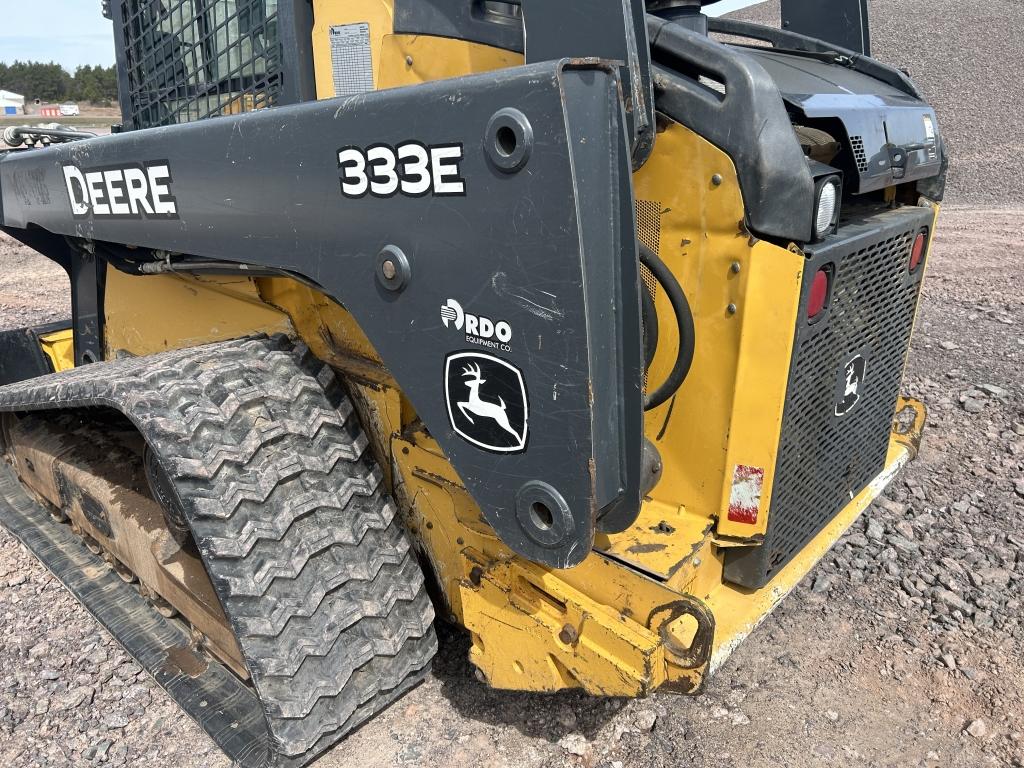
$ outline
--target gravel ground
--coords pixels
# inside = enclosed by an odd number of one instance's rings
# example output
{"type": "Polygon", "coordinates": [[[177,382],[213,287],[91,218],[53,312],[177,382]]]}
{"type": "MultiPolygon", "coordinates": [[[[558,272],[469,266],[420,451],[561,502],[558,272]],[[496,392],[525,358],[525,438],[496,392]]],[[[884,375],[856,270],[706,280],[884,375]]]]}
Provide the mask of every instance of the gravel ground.
{"type": "MultiPolygon", "coordinates": [[[[442,628],[440,653],[429,681],[322,758],[317,768],[438,765],[489,768],[537,766],[603,768],[690,766],[928,766],[1024,766],[1024,625],[1020,606],[1024,587],[1024,393],[1020,377],[1024,355],[1024,306],[1016,280],[1024,264],[1024,209],[948,209],[938,233],[905,389],[930,403],[930,421],[921,456],[783,605],[743,644],[699,698],[656,695],[645,701],[601,700],[572,693],[550,696],[496,692],[477,682],[466,659],[468,644],[460,632],[442,628]]],[[[208,739],[15,541],[0,532],[0,766],[168,765],[186,768],[226,768],[228,762],[208,739]]],[[[42,258],[0,239],[0,328],[66,315],[66,278],[42,258]]]]}
{"type": "MultiPolygon", "coordinates": [[[[1018,80],[1024,69],[1024,6],[1020,0],[986,0],[977,3],[960,0],[869,0],[874,55],[885,62],[907,70],[935,109],[952,158],[947,191],[949,203],[1001,206],[1021,201],[1024,194],[1024,90],[1018,80]]],[[[771,0],[731,16],[779,27],[779,0],[771,0]]]]}

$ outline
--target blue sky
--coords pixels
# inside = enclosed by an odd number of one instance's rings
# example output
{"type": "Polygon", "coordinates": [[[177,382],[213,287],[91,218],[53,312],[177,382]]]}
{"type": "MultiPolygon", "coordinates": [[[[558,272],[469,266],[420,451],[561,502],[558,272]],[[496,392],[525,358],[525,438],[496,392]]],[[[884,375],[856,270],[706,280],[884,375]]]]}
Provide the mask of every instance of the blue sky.
{"type": "Polygon", "coordinates": [[[764,0],[726,0],[717,4],[706,10],[709,16],[717,16],[746,7],[758,4],[764,0]]]}
{"type": "MultiPolygon", "coordinates": [[[[55,61],[72,73],[77,66],[88,64],[109,66],[114,63],[113,35],[110,22],[101,16],[101,0],[3,0],[12,7],[4,10],[0,22],[0,61],[8,63],[17,60],[55,61]]],[[[725,0],[712,8],[715,15],[753,4],[758,0],[725,0]]]]}
{"type": "Polygon", "coordinates": [[[55,61],[72,73],[77,66],[89,64],[108,66],[114,63],[113,35],[110,21],[102,17],[100,0],[4,0],[5,9],[0,20],[0,61],[7,63],[17,60],[55,61]]]}

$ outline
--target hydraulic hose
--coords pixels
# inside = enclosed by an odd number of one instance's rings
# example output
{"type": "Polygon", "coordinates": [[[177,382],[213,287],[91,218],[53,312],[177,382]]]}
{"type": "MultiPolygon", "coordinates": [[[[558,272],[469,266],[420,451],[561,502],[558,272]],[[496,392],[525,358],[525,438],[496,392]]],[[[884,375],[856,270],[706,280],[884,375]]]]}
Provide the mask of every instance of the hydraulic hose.
{"type": "Polygon", "coordinates": [[[641,282],[641,302],[643,329],[643,339],[645,366],[645,370],[649,369],[654,360],[659,338],[659,328],[656,307],[652,291],[645,282],[641,282]]]}
{"type": "Polygon", "coordinates": [[[695,345],[695,331],[692,313],[685,295],[678,281],[661,259],[650,249],[641,243],[639,247],[639,260],[652,274],[665,291],[676,317],[678,333],[678,350],[675,362],[667,378],[654,392],[647,395],[644,407],[645,411],[653,410],[671,398],[683,383],[690,369],[693,360],[695,345]]]}
{"type": "Polygon", "coordinates": [[[42,138],[46,138],[53,143],[60,143],[95,138],[97,134],[90,132],[80,131],[64,128],[40,128],[29,126],[9,126],[3,132],[2,138],[7,145],[15,147],[27,142],[32,143],[42,138]]]}

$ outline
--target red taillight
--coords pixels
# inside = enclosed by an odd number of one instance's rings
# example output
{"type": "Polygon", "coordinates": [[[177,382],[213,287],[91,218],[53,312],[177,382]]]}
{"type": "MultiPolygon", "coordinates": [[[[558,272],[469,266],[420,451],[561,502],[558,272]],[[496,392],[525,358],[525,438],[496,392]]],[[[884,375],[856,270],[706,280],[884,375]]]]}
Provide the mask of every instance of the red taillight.
{"type": "Polygon", "coordinates": [[[923,231],[916,236],[912,249],[909,265],[909,271],[914,272],[920,265],[923,259],[926,242],[926,236],[923,231]]]}
{"type": "Polygon", "coordinates": [[[813,280],[807,307],[807,318],[812,320],[822,313],[826,306],[829,290],[829,273],[824,269],[819,269],[813,280]]]}

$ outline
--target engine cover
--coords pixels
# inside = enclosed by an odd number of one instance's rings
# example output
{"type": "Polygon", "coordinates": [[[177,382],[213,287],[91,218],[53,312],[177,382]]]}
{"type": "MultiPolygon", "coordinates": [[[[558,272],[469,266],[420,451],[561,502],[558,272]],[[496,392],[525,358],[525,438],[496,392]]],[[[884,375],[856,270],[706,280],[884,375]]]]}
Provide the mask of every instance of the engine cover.
{"type": "Polygon", "coordinates": [[[836,159],[846,173],[845,184],[854,193],[867,193],[899,183],[931,178],[940,174],[942,162],[942,142],[934,109],[924,102],[891,85],[842,65],[818,58],[772,50],[746,49],[773,78],[789,109],[803,115],[809,125],[821,128],[820,120],[839,120],[847,135],[835,137],[843,141],[846,150],[836,159]]]}

